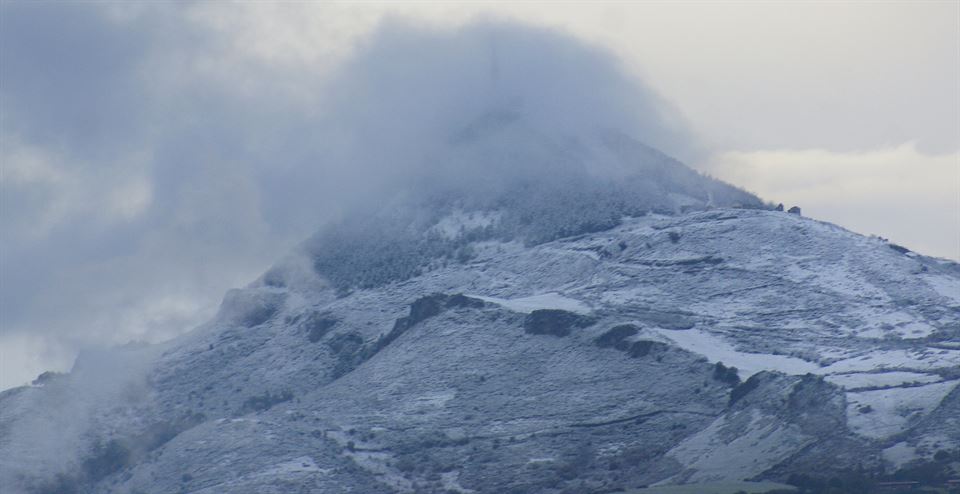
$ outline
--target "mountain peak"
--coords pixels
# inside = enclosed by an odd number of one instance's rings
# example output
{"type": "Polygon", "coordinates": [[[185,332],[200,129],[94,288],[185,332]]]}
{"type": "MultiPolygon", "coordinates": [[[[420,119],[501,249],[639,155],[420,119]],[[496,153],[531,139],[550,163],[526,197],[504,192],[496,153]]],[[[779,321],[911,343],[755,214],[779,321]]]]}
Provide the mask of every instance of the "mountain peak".
{"type": "Polygon", "coordinates": [[[620,224],[623,218],[641,216],[655,212],[671,214],[720,206],[759,208],[766,207],[757,197],[699,173],[660,152],[618,132],[600,130],[579,136],[545,134],[525,124],[519,115],[483,116],[462,133],[471,137],[454,141],[444,152],[428,159],[445,164],[410,181],[411,186],[396,193],[382,209],[371,212],[369,208],[319,232],[305,247],[314,260],[317,271],[342,290],[373,287],[387,282],[405,280],[445,261],[469,261],[475,241],[519,241],[530,246],[561,238],[606,230],[620,224]],[[457,235],[441,234],[459,221],[457,235]]]}

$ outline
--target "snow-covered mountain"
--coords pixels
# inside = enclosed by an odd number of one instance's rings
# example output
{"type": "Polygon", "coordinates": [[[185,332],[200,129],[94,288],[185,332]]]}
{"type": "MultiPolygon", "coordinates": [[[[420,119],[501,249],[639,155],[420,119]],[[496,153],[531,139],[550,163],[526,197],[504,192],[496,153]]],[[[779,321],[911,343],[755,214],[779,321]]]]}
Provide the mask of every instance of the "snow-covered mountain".
{"type": "Polygon", "coordinates": [[[452,177],[424,174],[416,190],[320,232],[250,286],[227,293],[216,319],[171,342],[82,355],[69,375],[45,375],[33,385],[0,393],[0,483],[14,492],[216,493],[361,492],[608,492],[652,484],[754,479],[827,478],[882,474],[941,461],[960,447],[960,266],[798,215],[772,210],[752,195],[698,174],[676,161],[615,131],[562,139],[543,135],[510,113],[491,113],[453,134],[443,152],[426,158],[451,163],[452,177]]]}

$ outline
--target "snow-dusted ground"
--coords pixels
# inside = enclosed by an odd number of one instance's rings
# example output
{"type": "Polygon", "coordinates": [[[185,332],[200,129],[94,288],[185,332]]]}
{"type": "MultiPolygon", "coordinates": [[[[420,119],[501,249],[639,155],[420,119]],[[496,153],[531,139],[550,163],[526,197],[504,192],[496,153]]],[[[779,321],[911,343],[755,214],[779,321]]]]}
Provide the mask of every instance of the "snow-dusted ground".
{"type": "Polygon", "coordinates": [[[756,410],[748,413],[749,419],[746,423],[738,424],[725,415],[715,421],[705,429],[687,439],[666,453],[684,465],[685,471],[676,477],[664,480],[660,484],[673,484],[679,481],[690,482],[704,482],[730,479],[729,472],[736,471],[745,477],[759,474],[777,464],[797,450],[810,442],[811,438],[803,435],[799,428],[784,424],[773,417],[766,416],[756,410]]]}
{"type": "MultiPolygon", "coordinates": [[[[799,454],[830,469],[851,457],[872,465],[905,463],[960,444],[954,391],[960,362],[957,274],[952,264],[899,253],[883,243],[813,220],[771,211],[720,209],[673,216],[657,215],[626,219],[619,228],[535,246],[489,241],[475,245],[477,256],[464,264],[449,264],[406,281],[338,295],[310,271],[310,262],[292,257],[275,271],[283,283],[259,284],[229,294],[216,321],[155,351],[150,392],[144,399],[151,414],[139,422],[112,419],[133,414],[119,397],[92,407],[91,433],[77,431],[77,449],[84,450],[83,438],[137,436],[150,424],[195,411],[206,418],[109,481],[124,488],[168,492],[290,492],[288,481],[321,492],[444,492],[503,492],[516,485],[535,485],[580,454],[595,456],[582,476],[614,482],[614,472],[633,484],[716,479],[734,480],[761,476],[799,454]],[[376,347],[421,296],[463,293],[487,302],[483,307],[453,307],[414,325],[383,348],[376,347]],[[598,322],[564,337],[526,334],[521,326],[525,314],[543,308],[588,314],[598,322]],[[714,361],[738,368],[741,380],[754,376],[759,385],[733,407],[730,385],[712,378],[714,361]],[[648,344],[649,354],[598,346],[594,339],[623,323],[638,329],[627,342],[648,344]],[[261,411],[244,406],[253,398],[278,395],[288,390],[293,398],[261,411]],[[316,321],[334,321],[311,341],[316,321]],[[194,480],[179,480],[188,471],[194,480]]],[[[50,386],[24,389],[0,405],[0,470],[31,473],[22,435],[12,434],[38,404],[57,403],[50,386]]],[[[453,236],[496,215],[460,213],[437,229],[453,236]]]]}
{"type": "Polygon", "coordinates": [[[951,277],[939,275],[933,276],[925,276],[924,278],[927,284],[948,301],[952,306],[960,306],[960,280],[955,277],[951,277]]]}
{"type": "Polygon", "coordinates": [[[960,381],[950,381],[919,386],[847,393],[848,406],[847,411],[848,424],[853,431],[864,436],[877,439],[889,437],[905,431],[911,422],[915,422],[936,408],[947,394],[955,388],[960,381]]]}
{"type": "Polygon", "coordinates": [[[840,360],[820,370],[822,374],[834,374],[856,372],[866,372],[875,370],[888,369],[933,370],[955,367],[960,363],[960,350],[920,347],[902,350],[877,350],[851,358],[840,360]]]}
{"type": "Polygon", "coordinates": [[[898,386],[906,384],[915,384],[939,382],[943,379],[938,375],[913,372],[895,371],[887,372],[854,373],[840,374],[828,374],[826,377],[827,381],[843,387],[849,389],[898,386]]]}

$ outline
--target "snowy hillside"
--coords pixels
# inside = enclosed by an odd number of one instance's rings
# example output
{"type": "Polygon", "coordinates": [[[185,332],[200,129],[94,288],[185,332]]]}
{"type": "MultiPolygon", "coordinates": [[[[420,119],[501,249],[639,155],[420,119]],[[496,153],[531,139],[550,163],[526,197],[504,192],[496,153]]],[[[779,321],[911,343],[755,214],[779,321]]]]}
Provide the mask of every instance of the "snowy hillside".
{"type": "MultiPolygon", "coordinates": [[[[792,475],[827,477],[865,471],[879,476],[960,449],[960,267],[798,215],[764,209],[753,196],[703,177],[641,144],[608,137],[541,152],[534,145],[522,160],[575,156],[573,171],[560,177],[491,186],[494,193],[449,202],[439,195],[322,232],[247,288],[229,291],[215,320],[167,344],[81,356],[74,371],[0,394],[0,482],[22,492],[192,492],[196,493],[379,492],[604,492],[653,484],[755,479],[786,480],[792,475]],[[613,183],[579,174],[580,164],[603,158],[619,164],[635,159],[638,170],[613,183]]],[[[457,139],[478,147],[449,155],[471,157],[514,148],[500,139],[490,148],[476,140],[493,125],[477,125],[457,139]]]]}

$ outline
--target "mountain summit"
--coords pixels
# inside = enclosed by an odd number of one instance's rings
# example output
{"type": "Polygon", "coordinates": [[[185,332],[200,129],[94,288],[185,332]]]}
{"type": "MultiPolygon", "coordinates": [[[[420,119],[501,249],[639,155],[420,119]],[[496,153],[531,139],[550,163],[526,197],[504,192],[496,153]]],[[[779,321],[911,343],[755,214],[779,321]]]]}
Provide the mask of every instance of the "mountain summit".
{"type": "Polygon", "coordinates": [[[724,183],[702,175],[653,148],[614,130],[592,129],[580,134],[552,133],[532,124],[518,112],[490,112],[460,128],[423,160],[434,165],[412,169],[400,192],[379,200],[318,233],[305,246],[319,274],[339,289],[367,288],[391,281],[402,281],[432,265],[452,259],[467,262],[477,241],[519,242],[529,246],[576,235],[609,229],[622,223],[623,219],[653,212],[671,214],[714,207],[765,207],[757,197],[724,183]]]}
{"type": "Polygon", "coordinates": [[[318,110],[297,108],[303,124],[250,135],[254,145],[240,149],[266,161],[287,144],[269,188],[315,195],[289,204],[325,206],[343,213],[247,287],[226,293],[216,318],[169,342],[83,353],[69,374],[43,373],[33,384],[0,393],[0,485],[5,493],[278,493],[611,493],[657,484],[775,481],[835,492],[862,492],[879,479],[940,482],[953,472],[960,444],[960,266],[766,205],[754,195],[698,173],[672,157],[693,153],[659,100],[625,74],[616,58],[553,31],[482,23],[439,34],[387,23],[317,94],[318,110]]]}
{"type": "Polygon", "coordinates": [[[370,493],[421,492],[611,492],[653,484],[754,480],[854,483],[898,471],[928,471],[960,447],[960,267],[822,222],[767,208],[756,197],[696,173],[677,161],[618,132],[600,131],[575,137],[540,133],[514,113],[490,113],[452,133],[443,152],[429,158],[453,162],[454,176],[418,175],[428,193],[399,195],[326,228],[248,287],[227,293],[216,319],[169,343],[81,355],[70,375],[43,375],[34,384],[0,393],[0,482],[18,492],[370,493]],[[542,162],[556,163],[555,174],[542,174],[542,162]]]}

